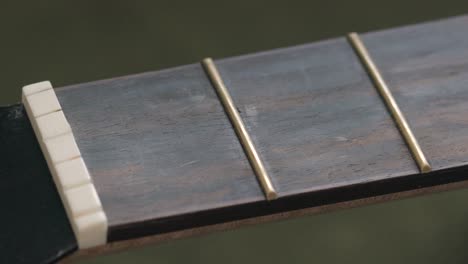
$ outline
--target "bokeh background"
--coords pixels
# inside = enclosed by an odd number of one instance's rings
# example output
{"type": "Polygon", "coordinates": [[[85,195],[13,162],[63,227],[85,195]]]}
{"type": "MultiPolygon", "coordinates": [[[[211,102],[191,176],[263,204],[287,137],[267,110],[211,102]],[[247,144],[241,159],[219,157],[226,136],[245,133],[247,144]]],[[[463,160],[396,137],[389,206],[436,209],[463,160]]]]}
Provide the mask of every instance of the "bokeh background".
{"type": "MultiPolygon", "coordinates": [[[[71,84],[166,68],[195,62],[206,56],[220,58],[310,42],[326,38],[341,36],[350,31],[370,31],[468,13],[468,1],[412,1],[408,0],[366,1],[235,1],[101,1],[18,1],[2,1],[0,8],[0,104],[12,104],[20,100],[20,89],[23,85],[47,79],[52,81],[55,87],[71,84]]],[[[468,189],[448,192],[376,205],[266,224],[155,245],[85,260],[79,263],[336,263],[468,263],[468,189]]]]}

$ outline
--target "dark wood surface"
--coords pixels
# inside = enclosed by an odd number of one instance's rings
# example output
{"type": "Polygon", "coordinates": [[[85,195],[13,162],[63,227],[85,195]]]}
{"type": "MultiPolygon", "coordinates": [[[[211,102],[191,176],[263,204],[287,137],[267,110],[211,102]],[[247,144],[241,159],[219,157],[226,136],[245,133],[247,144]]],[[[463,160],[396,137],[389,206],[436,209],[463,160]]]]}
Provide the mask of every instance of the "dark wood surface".
{"type": "Polygon", "coordinates": [[[139,223],[144,228],[152,220],[166,217],[262,200],[263,195],[250,166],[215,93],[205,75],[200,65],[196,64],[166,71],[145,74],[58,89],[57,94],[73,130],[83,157],[93,178],[107,216],[111,230],[110,235],[114,236],[113,228],[122,229],[132,228],[139,223]]]}
{"type": "MultiPolygon", "coordinates": [[[[291,218],[305,217],[318,214],[329,213],[339,210],[347,209],[383,203],[400,199],[406,199],[424,195],[430,195],[441,192],[453,191],[456,193],[458,189],[464,188],[468,188],[468,180],[446,184],[442,184],[424,188],[417,188],[405,191],[374,196],[318,206],[278,213],[215,224],[189,228],[172,232],[142,237],[119,241],[110,242],[105,245],[85,250],[81,250],[64,259],[61,263],[74,263],[101,255],[105,255],[129,250],[131,251],[137,248],[147,247],[154,248],[160,245],[164,247],[167,242],[192,237],[196,237],[209,234],[215,232],[225,231],[278,221],[287,220],[291,218]]],[[[280,231],[277,237],[273,231],[273,236],[279,240],[284,237],[285,227],[280,231]]],[[[403,222],[406,220],[397,219],[401,217],[407,220],[407,216],[395,215],[396,221],[403,222]]],[[[274,230],[276,225],[269,227],[269,231],[274,230]]],[[[270,251],[263,249],[263,254],[270,251]]],[[[195,241],[204,240],[197,237],[195,241]]],[[[282,252],[278,252],[273,255],[282,254],[282,252]]],[[[441,207],[440,204],[434,207],[441,207]]],[[[464,203],[459,201],[460,205],[464,203]]],[[[267,242],[267,239],[262,240],[267,242]]],[[[313,238],[317,241],[316,237],[313,238]]]]}
{"type": "Polygon", "coordinates": [[[406,115],[416,136],[435,170],[451,168],[468,164],[468,15],[438,23],[427,23],[421,25],[367,34],[363,36],[363,40],[392,90],[402,110],[406,115]]]}
{"type": "Polygon", "coordinates": [[[0,263],[52,263],[76,250],[77,244],[68,219],[35,135],[25,111],[21,105],[14,105],[0,108],[0,206],[2,210],[0,214],[0,263]]]}
{"type": "Polygon", "coordinates": [[[418,172],[410,154],[382,101],[352,49],[344,38],[304,46],[254,55],[222,60],[218,61],[218,67],[225,83],[230,90],[243,119],[266,164],[280,197],[360,183],[414,174],[418,172]]]}
{"type": "Polygon", "coordinates": [[[209,81],[198,64],[163,71],[59,88],[57,94],[94,180],[110,224],[109,237],[112,241],[261,216],[457,182],[468,179],[465,150],[468,146],[468,136],[465,99],[468,95],[468,44],[468,17],[460,17],[452,19],[397,29],[365,34],[363,39],[382,71],[435,170],[427,174],[420,174],[389,114],[354,52],[343,37],[307,45],[215,61],[279,192],[280,199],[267,203],[209,81]]]}

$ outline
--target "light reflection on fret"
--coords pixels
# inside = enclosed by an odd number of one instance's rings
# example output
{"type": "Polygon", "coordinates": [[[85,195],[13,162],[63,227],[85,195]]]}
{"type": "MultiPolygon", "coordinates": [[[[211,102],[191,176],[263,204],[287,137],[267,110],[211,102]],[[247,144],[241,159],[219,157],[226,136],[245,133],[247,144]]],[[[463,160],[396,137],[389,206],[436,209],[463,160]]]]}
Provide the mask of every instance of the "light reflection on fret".
{"type": "Polygon", "coordinates": [[[256,149],[254,144],[247,131],[239,113],[213,61],[211,58],[205,58],[202,62],[207,74],[214,86],[223,106],[227,113],[251,164],[266,196],[269,201],[277,198],[277,194],[274,188],[270,178],[256,149]]]}
{"type": "Polygon", "coordinates": [[[353,33],[348,34],[348,40],[353,47],[361,61],[363,63],[372,79],[379,93],[383,99],[403,137],[407,144],[419,168],[422,173],[430,172],[432,169],[421,148],[408,123],[382,76],[358,34],[353,32],[353,33]]]}

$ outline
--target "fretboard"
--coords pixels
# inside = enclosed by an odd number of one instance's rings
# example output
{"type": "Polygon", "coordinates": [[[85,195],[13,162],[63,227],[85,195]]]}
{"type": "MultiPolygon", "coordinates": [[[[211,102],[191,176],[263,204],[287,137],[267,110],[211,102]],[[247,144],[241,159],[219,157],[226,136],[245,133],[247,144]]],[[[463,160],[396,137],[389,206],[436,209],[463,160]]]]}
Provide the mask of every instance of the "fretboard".
{"type": "Polygon", "coordinates": [[[165,70],[58,88],[55,91],[93,181],[108,220],[108,242],[117,241],[252,218],[463,181],[468,179],[468,45],[468,16],[462,16],[446,20],[363,34],[362,39],[411,127],[412,131],[432,166],[432,172],[421,173],[393,118],[352,46],[345,37],[304,45],[214,61],[277,193],[277,200],[267,200],[254,170],[213,85],[200,63],[165,70]]]}
{"type": "Polygon", "coordinates": [[[392,185],[403,180],[415,179],[413,188],[430,178],[451,178],[442,171],[465,165],[468,160],[468,103],[468,50],[467,17],[462,17],[444,21],[373,33],[363,34],[363,40],[387,82],[433,167],[433,173],[421,175],[407,147],[367,73],[345,37],[306,45],[220,60],[215,62],[277,190],[279,200],[267,202],[241,146],[208,77],[199,63],[167,70],[60,88],[55,92],[71,125],[84,159],[93,178],[109,220],[110,241],[189,227],[198,222],[216,222],[317,205],[339,199],[351,199],[349,192],[365,196],[376,186],[390,191],[392,185]]]}

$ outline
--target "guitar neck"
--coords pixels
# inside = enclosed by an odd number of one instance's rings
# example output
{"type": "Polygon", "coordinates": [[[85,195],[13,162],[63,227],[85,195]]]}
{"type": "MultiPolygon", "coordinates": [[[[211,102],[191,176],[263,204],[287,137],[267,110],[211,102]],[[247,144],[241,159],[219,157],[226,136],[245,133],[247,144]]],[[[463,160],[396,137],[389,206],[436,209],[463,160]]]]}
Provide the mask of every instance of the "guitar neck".
{"type": "Polygon", "coordinates": [[[362,35],[363,40],[388,83],[433,167],[434,174],[421,175],[405,143],[362,64],[345,37],[296,47],[214,61],[259,152],[278,194],[279,201],[267,201],[239,141],[210,81],[200,64],[56,89],[56,93],[73,130],[84,159],[92,176],[109,220],[109,237],[111,241],[188,227],[195,222],[225,221],[319,204],[327,201],[315,197],[317,192],[328,191],[342,193],[339,188],[359,188],[363,197],[376,182],[395,180],[436,178],[442,170],[465,166],[467,159],[468,125],[466,117],[468,92],[466,88],[468,53],[467,17],[362,35]]]}
{"type": "Polygon", "coordinates": [[[463,16],[440,21],[363,34],[362,39],[432,167],[432,172],[421,173],[410,150],[368,72],[347,39],[343,37],[310,44],[213,61],[227,89],[276,193],[277,199],[268,201],[245,145],[239,139],[239,134],[209,75],[200,63],[161,71],[57,88],[55,92],[72,131],[84,162],[90,174],[108,221],[108,242],[118,241],[300,210],[406,191],[417,191],[423,188],[466,181],[468,177],[468,61],[468,16],[463,16]]]}

